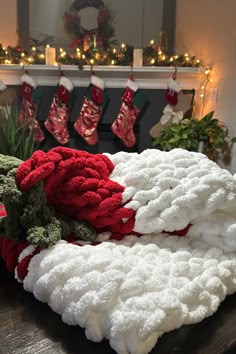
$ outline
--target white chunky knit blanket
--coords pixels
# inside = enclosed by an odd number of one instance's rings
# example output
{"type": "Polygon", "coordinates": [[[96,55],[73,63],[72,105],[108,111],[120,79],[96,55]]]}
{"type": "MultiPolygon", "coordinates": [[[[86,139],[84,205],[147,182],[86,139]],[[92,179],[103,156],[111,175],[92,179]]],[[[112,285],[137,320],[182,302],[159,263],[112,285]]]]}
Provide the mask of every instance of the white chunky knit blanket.
{"type": "MultiPolygon", "coordinates": [[[[109,233],[99,234],[99,241],[105,241],[95,246],[89,245],[80,246],[61,241],[54,246],[35,255],[30,262],[27,275],[23,284],[26,290],[32,292],[38,300],[48,303],[51,308],[62,316],[62,320],[69,324],[84,327],[87,338],[93,341],[100,341],[104,338],[108,339],[112,347],[118,354],[144,354],[149,353],[163,333],[176,329],[182,325],[196,323],[213,314],[227,295],[236,292],[236,179],[227,171],[222,169],[201,154],[176,149],[169,152],[161,152],[157,150],[147,150],[140,154],[120,152],[114,155],[107,154],[116,166],[110,178],[126,187],[123,196],[123,201],[128,203],[127,207],[136,210],[135,231],[144,235],[139,238],[133,235],[128,235],[121,241],[109,241],[109,233]],[[186,237],[170,236],[162,232],[182,229],[191,224],[186,237]]],[[[30,246],[21,253],[21,259],[34,250],[30,246]]]]}

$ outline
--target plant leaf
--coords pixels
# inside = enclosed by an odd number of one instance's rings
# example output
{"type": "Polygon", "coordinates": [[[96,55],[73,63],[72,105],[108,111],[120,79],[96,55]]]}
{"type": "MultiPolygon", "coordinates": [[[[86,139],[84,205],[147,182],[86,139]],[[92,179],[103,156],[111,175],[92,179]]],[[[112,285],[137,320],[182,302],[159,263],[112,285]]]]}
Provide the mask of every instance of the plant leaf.
{"type": "Polygon", "coordinates": [[[210,112],[202,118],[203,121],[208,122],[211,120],[212,120],[214,113],[214,111],[212,111],[210,112]]]}

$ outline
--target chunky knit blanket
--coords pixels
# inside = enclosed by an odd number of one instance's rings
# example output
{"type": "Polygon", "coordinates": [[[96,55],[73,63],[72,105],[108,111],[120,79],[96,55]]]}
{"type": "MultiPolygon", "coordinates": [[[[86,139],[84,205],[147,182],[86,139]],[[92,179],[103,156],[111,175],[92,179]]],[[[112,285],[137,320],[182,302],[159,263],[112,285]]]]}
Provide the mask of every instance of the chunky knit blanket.
{"type": "MultiPolygon", "coordinates": [[[[77,168],[79,152],[73,152],[73,166],[71,170],[66,157],[72,158],[70,149],[63,149],[63,164],[67,166],[67,176],[63,179],[57,180],[60,162],[56,162],[56,154],[62,155],[62,150],[55,150],[48,156],[55,166],[44,168],[39,180],[43,180],[48,203],[67,216],[88,221],[99,232],[95,242],[87,242],[71,238],[60,241],[44,250],[26,241],[20,243],[0,237],[0,254],[5,261],[9,270],[15,272],[16,279],[23,283],[25,290],[32,292],[38,300],[48,303],[51,308],[62,316],[62,320],[70,325],[78,325],[84,328],[87,338],[93,341],[100,341],[105,337],[118,354],[145,354],[150,352],[162,334],[188,324],[196,323],[213,314],[227,295],[236,292],[236,178],[227,171],[222,169],[202,154],[176,149],[169,152],[161,152],[157,150],[147,150],[140,154],[120,152],[114,155],[104,154],[96,157],[96,169],[90,155],[83,156],[83,163],[77,168]]],[[[47,158],[36,154],[33,158],[19,166],[16,177],[19,189],[31,188],[39,176],[35,171],[46,163],[47,158]]],[[[6,214],[4,210],[0,211],[0,216],[6,214]]]]}

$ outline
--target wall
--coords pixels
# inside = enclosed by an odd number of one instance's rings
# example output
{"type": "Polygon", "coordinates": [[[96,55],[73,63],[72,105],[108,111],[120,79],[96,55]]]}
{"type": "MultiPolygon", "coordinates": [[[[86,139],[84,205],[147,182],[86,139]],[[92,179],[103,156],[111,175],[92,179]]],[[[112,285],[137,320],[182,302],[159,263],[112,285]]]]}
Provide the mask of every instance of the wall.
{"type": "MultiPolygon", "coordinates": [[[[176,52],[182,53],[186,52],[196,55],[200,58],[204,59],[205,63],[213,67],[212,76],[214,79],[213,86],[218,88],[218,100],[216,104],[208,103],[205,109],[205,113],[212,109],[215,110],[215,117],[223,121],[228,125],[229,131],[231,136],[236,136],[236,93],[235,86],[236,72],[235,68],[236,46],[236,28],[235,24],[236,4],[236,0],[229,0],[225,1],[217,0],[177,0],[176,27],[176,52]]],[[[236,174],[236,147],[234,146],[233,158],[230,168],[231,172],[236,174]]]]}
{"type": "Polygon", "coordinates": [[[4,46],[10,45],[15,46],[17,43],[17,15],[16,4],[16,0],[10,0],[6,1],[4,0],[0,0],[0,13],[1,33],[1,37],[0,41],[3,45],[4,46]]]}

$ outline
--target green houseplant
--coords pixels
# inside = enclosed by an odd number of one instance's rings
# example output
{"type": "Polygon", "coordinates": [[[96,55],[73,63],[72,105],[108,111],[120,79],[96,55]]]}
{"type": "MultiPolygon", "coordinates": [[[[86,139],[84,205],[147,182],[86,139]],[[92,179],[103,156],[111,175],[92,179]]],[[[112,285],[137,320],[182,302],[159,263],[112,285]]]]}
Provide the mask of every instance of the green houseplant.
{"type": "Polygon", "coordinates": [[[221,123],[218,119],[213,118],[214,111],[212,111],[199,120],[195,118],[188,119],[184,119],[177,123],[173,123],[167,126],[162,129],[159,136],[153,140],[153,146],[157,146],[162,150],[168,151],[175,148],[182,148],[191,151],[199,151],[205,153],[211,160],[217,161],[220,155],[225,163],[229,163],[229,161],[233,145],[236,141],[236,137],[229,139],[228,130],[225,124],[221,123]]]}
{"type": "Polygon", "coordinates": [[[35,143],[32,136],[32,132],[28,130],[27,126],[18,126],[17,121],[19,115],[19,111],[16,106],[1,106],[0,109],[0,154],[11,156],[13,156],[21,160],[25,160],[29,158],[35,150],[39,149],[47,150],[46,145],[35,143]]]}

